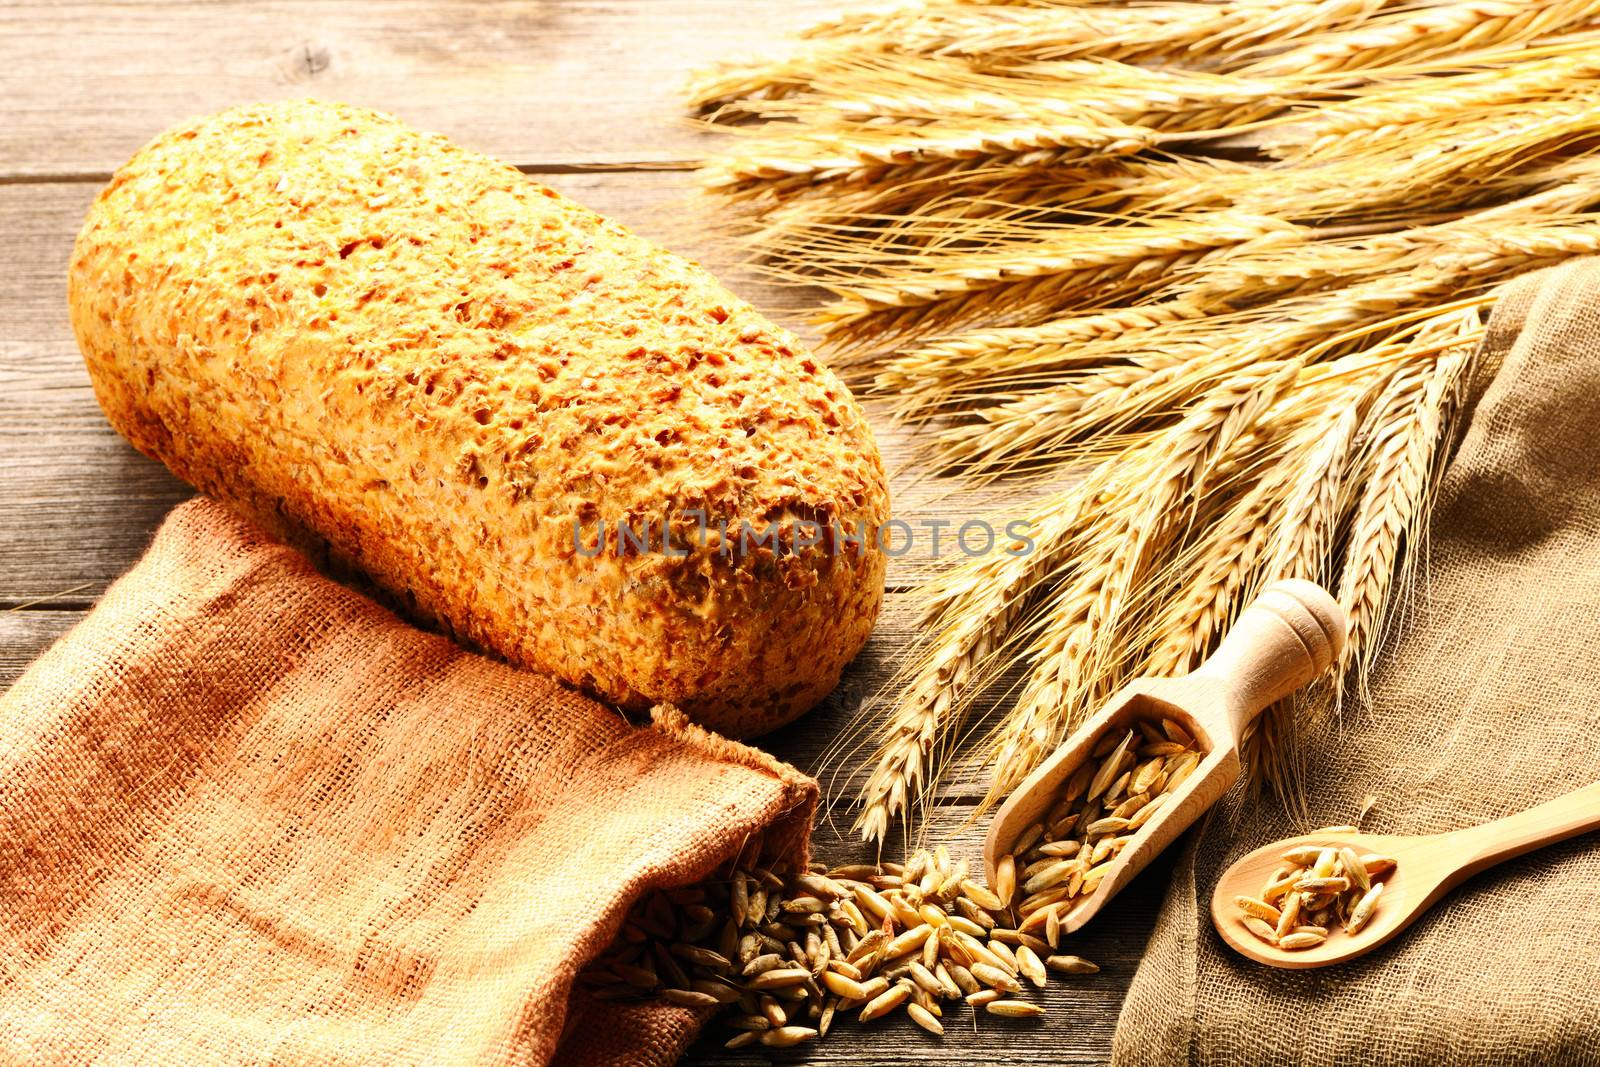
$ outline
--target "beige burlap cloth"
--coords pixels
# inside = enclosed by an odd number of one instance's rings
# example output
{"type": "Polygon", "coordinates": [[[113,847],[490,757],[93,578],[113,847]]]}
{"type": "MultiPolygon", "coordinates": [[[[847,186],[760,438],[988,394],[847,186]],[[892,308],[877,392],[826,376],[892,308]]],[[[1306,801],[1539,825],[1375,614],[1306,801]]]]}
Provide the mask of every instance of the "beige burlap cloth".
{"type": "MultiPolygon", "coordinates": [[[[1352,821],[1369,795],[1377,800],[1362,827],[1376,832],[1432,833],[1504,816],[1600,778],[1600,262],[1589,259],[1518,280],[1494,310],[1463,433],[1432,517],[1421,574],[1373,677],[1370,709],[1304,735],[1312,825],[1352,821]]],[[[1592,834],[1511,862],[1463,885],[1392,945],[1343,967],[1297,972],[1263,968],[1228,951],[1210,926],[1206,908],[1218,874],[1239,855],[1278,837],[1307,830],[1271,804],[1248,805],[1235,793],[1182,854],[1149,948],[1118,1022],[1114,1061],[1131,1067],[1158,1064],[1600,1064],[1600,842],[1592,834]]]]}
{"type": "Polygon", "coordinates": [[[670,1064],[694,1033],[696,1013],[666,1006],[626,1007],[571,995],[576,969],[612,938],[629,903],[647,888],[696,882],[758,835],[795,858],[804,852],[815,784],[770,758],[671,720],[641,729],[546,679],[497,664],[407,625],[203,499],[176,509],[142,561],[0,699],[0,1058],[9,1063],[670,1064]]]}

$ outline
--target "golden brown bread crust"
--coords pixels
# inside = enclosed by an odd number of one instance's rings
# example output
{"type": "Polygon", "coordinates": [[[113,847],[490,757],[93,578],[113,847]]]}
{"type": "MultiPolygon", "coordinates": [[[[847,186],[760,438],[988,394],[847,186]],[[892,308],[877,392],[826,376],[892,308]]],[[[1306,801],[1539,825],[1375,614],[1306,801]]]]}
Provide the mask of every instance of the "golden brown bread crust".
{"type": "Polygon", "coordinates": [[[469,641],[628,706],[676,702],[703,724],[734,734],[757,733],[788,721],[823,697],[867,638],[880,606],[885,555],[820,545],[793,553],[719,551],[714,537],[686,536],[703,510],[711,525],[791,528],[797,518],[877,528],[889,515],[882,461],[858,406],[835,376],[698,266],[666,252],[499,163],[371,111],[299,101],[233,110],[163,134],[119,171],[91,208],[69,269],[71,318],[104,411],[124,436],[202,490],[234,503],[289,537],[312,537],[469,641]],[[614,551],[615,523],[659,522],[671,516],[689,555],[614,551]],[[601,519],[611,548],[594,558],[574,550],[576,520],[592,544],[601,519]]]}

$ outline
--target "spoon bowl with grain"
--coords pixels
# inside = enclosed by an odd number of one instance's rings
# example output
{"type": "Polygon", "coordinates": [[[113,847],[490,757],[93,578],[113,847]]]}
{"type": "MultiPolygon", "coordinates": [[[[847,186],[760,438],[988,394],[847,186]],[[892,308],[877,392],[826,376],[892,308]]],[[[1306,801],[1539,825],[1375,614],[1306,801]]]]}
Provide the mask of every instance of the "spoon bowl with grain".
{"type": "Polygon", "coordinates": [[[1025,931],[1049,930],[1051,941],[1082,926],[1235,783],[1241,772],[1239,748],[1247,727],[1263,709],[1324,673],[1338,659],[1345,640],[1345,616],[1331,596],[1313,583],[1293,579],[1270,583],[1242,613],[1214,653],[1195,671],[1183,677],[1138,679],[1122,689],[1021,783],[999,809],[986,840],[984,855],[990,886],[1020,913],[1025,931]]]}
{"type": "Polygon", "coordinates": [[[1213,923],[1225,942],[1244,956],[1270,966],[1295,969],[1329,966],[1366,954],[1394,938],[1455,886],[1485,869],[1545,845],[1600,828],[1600,783],[1595,783],[1502,819],[1443,833],[1427,835],[1381,835],[1334,829],[1280,840],[1250,852],[1230,866],[1216,884],[1211,905],[1213,923]],[[1257,898],[1278,873],[1286,858],[1297,859],[1303,850],[1346,849],[1366,862],[1381,889],[1369,916],[1350,933],[1338,926],[1328,928],[1326,939],[1308,948],[1290,949],[1250,930],[1239,898],[1257,898]]]}

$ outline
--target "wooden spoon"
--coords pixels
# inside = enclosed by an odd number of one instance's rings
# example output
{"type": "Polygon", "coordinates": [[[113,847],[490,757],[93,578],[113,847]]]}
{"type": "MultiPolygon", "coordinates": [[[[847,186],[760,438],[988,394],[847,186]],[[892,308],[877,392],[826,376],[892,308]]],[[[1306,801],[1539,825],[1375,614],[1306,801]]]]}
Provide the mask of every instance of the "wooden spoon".
{"type": "Polygon", "coordinates": [[[1566,794],[1522,812],[1494,821],[1441,834],[1406,836],[1366,834],[1348,832],[1312,834],[1281,840],[1253,851],[1231,865],[1218,882],[1212,898],[1212,920],[1225,942],[1241,954],[1273,967],[1302,969],[1339,963],[1370,952],[1401,932],[1443,895],[1469,877],[1489,867],[1545,845],[1600,828],[1600,782],[1566,794]],[[1377,853],[1397,860],[1396,868],[1380,880],[1385,884],[1371,920],[1354,936],[1335,928],[1324,943],[1305,950],[1286,951],[1258,939],[1244,927],[1234,902],[1239,895],[1256,896],[1281,861],[1284,852],[1299,845],[1348,845],[1359,854],[1377,853]]]}
{"type": "Polygon", "coordinates": [[[984,855],[990,885],[995,884],[996,866],[1026,828],[1042,819],[1054,804],[1067,778],[1086,760],[1106,730],[1126,731],[1140,719],[1170,718],[1191,734],[1205,753],[1203,760],[1120,854],[1092,893],[1059,918],[1062,933],[1080,928],[1155,857],[1231,787],[1240,774],[1239,744],[1246,726],[1265,708],[1320,675],[1337,659],[1345,640],[1346,621],[1336,602],[1322,588],[1300,579],[1271,583],[1242,614],[1214,654],[1190,675],[1174,678],[1147,678],[1133,681],[1116,694],[1019,786],[998,811],[986,840],[984,855]]]}

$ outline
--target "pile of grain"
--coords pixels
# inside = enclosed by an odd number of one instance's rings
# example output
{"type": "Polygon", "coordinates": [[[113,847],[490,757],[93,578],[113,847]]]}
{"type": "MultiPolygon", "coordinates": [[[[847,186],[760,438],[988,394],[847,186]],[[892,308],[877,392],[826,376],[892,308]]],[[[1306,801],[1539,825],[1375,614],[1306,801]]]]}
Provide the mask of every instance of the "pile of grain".
{"type": "Polygon", "coordinates": [[[1017,906],[1022,932],[1040,932],[1055,945],[1060,922],[1082,901],[1094,893],[1119,856],[1197,768],[1204,756],[1195,739],[1173,720],[1140,720],[1128,731],[1107,730],[1084,763],[1068,777],[1045,819],[1026,827],[1007,853],[997,861],[996,892],[1009,903],[1015,890],[1023,895],[1017,906]]]}
{"type": "Polygon", "coordinates": [[[1235,901],[1241,923],[1260,940],[1290,951],[1307,949],[1325,942],[1334,923],[1340,924],[1348,935],[1358,934],[1374,916],[1384,887],[1383,879],[1395,870],[1396,860],[1377,854],[1358,855],[1348,846],[1301,845],[1284,853],[1282,862],[1256,897],[1238,896],[1235,901]]]}
{"type": "Polygon", "coordinates": [[[973,1010],[1001,1017],[1032,1018],[1045,1014],[1041,1005],[1022,998],[1027,982],[1042,990],[1050,974],[1090,975],[1100,968],[1078,956],[1057,953],[1059,936],[1039,937],[1023,928],[1022,913],[971,876],[966,861],[955,862],[943,846],[914,853],[906,863],[869,864],[786,872],[750,863],[734,863],[725,876],[694,887],[655,893],[634,907],[616,943],[585,972],[582,980],[598,996],[610,998],[660,997],[679,1005],[717,1010],[736,1033],[726,1045],[790,1046],[827,1035],[837,1016],[853,1013],[862,1024],[901,1010],[926,1031],[943,1033],[948,1004],[963,1001],[973,1010]]]}

